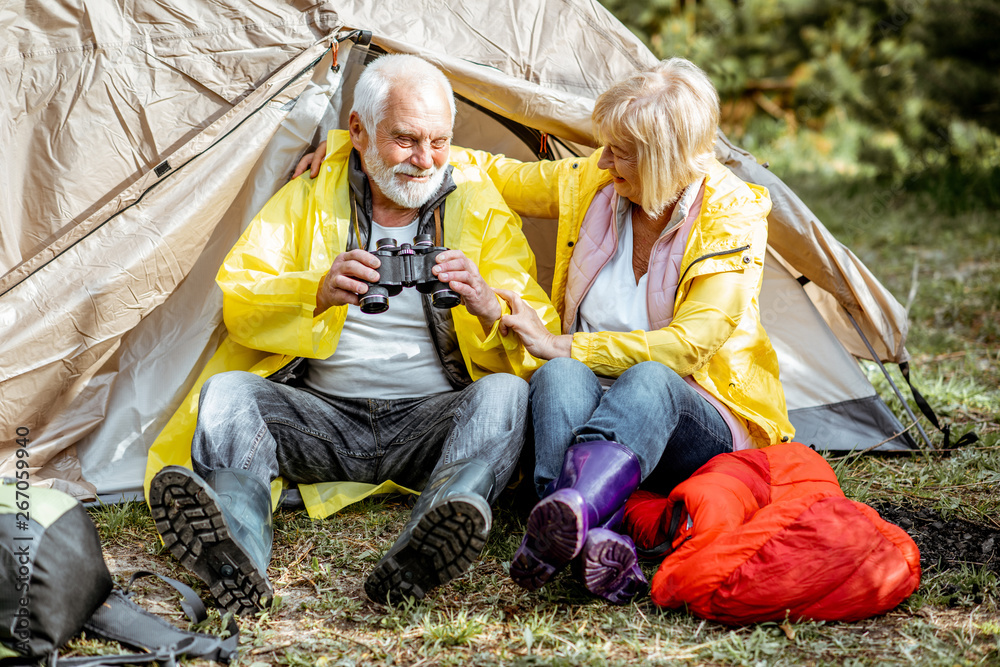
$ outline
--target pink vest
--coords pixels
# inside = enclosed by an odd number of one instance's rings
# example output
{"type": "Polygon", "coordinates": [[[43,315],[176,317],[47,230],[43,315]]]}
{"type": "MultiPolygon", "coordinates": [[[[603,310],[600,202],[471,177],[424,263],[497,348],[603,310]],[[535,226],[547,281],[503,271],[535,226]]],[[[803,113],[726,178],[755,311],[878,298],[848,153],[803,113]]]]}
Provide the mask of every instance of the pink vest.
{"type": "MultiPolygon", "coordinates": [[[[618,197],[610,184],[600,190],[593,199],[583,220],[570,262],[567,278],[562,326],[564,335],[570,333],[574,328],[579,307],[600,271],[614,255],[618,244],[616,218],[618,197]]],[[[660,237],[653,246],[647,272],[647,310],[651,330],[666,328],[672,321],[681,265],[689,234],[700,214],[704,193],[703,182],[684,220],[674,231],[660,237]]],[[[689,376],[683,379],[717,409],[730,428],[735,450],[750,449],[752,445],[746,423],[689,376]]]]}

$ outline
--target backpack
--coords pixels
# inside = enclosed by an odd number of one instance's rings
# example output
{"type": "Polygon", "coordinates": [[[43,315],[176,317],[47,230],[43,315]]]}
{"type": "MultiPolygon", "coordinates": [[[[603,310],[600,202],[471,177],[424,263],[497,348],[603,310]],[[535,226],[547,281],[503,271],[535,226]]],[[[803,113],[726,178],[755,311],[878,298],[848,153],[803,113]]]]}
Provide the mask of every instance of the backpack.
{"type": "Polygon", "coordinates": [[[0,483],[0,661],[33,662],[45,657],[66,667],[157,662],[172,664],[177,656],[200,657],[227,663],[238,655],[238,627],[231,619],[228,638],[180,630],[132,602],[128,591],[136,580],[148,576],[157,576],[182,594],[182,607],[192,621],[199,622],[207,617],[204,605],[192,589],[180,582],[148,572],[137,572],[124,589],[116,589],[104,559],[97,530],[81,503],[57,490],[30,486],[23,479],[15,483],[0,483]],[[57,650],[82,630],[148,653],[126,655],[58,659],[57,650]]]}

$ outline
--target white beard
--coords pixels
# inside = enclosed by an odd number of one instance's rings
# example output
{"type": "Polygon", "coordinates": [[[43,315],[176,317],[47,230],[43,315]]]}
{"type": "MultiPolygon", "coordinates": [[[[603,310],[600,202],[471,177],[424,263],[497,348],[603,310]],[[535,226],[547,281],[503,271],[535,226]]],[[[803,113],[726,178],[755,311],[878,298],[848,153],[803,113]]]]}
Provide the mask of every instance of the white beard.
{"type": "Polygon", "coordinates": [[[391,166],[386,163],[375,148],[371,145],[365,150],[364,161],[368,176],[378,187],[382,194],[399,206],[409,209],[417,209],[424,205],[436,194],[442,183],[446,170],[446,165],[440,168],[434,167],[424,170],[406,162],[391,166]],[[403,181],[397,178],[397,174],[421,177],[430,177],[427,182],[403,181]]]}

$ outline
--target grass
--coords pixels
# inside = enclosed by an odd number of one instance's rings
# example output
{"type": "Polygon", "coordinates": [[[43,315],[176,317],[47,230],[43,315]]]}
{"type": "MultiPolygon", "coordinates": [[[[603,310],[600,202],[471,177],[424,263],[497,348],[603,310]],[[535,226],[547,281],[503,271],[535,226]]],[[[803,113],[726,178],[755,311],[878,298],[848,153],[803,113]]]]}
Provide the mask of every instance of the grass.
{"type": "MultiPolygon", "coordinates": [[[[918,593],[890,615],[850,624],[800,623],[765,623],[743,628],[731,628],[699,620],[682,612],[661,610],[645,600],[627,607],[614,607],[590,598],[568,577],[561,577],[536,594],[516,588],[505,575],[507,563],[488,553],[469,574],[436,591],[424,601],[409,600],[393,607],[376,606],[365,598],[360,583],[377,558],[361,552],[335,566],[319,554],[340,552],[339,542],[383,524],[392,529],[369,543],[375,553],[387,547],[407,516],[402,502],[366,501],[322,522],[314,523],[297,513],[279,512],[276,516],[276,549],[271,571],[280,598],[266,612],[241,621],[241,665],[644,665],[706,664],[719,665],[877,665],[889,664],[950,665],[996,664],[1000,626],[997,575],[990,570],[968,570],[926,577],[918,593]]],[[[519,517],[501,511],[490,541],[491,554],[508,552],[524,527],[519,517]]],[[[150,582],[139,602],[163,610],[177,610],[176,599],[162,599],[163,589],[150,582]]],[[[173,558],[149,555],[153,567],[168,575],[185,577],[173,558]]],[[[108,651],[93,640],[75,640],[72,647],[82,654],[108,651]]],[[[222,620],[214,614],[207,629],[222,628],[222,620]]],[[[105,509],[93,512],[99,522],[105,509]]],[[[201,593],[207,593],[202,585],[192,582],[201,593]]],[[[140,522],[130,529],[145,530],[140,522]]]]}
{"type": "MultiPolygon", "coordinates": [[[[590,598],[569,576],[562,576],[537,593],[522,591],[505,574],[524,527],[524,514],[517,503],[500,507],[484,556],[471,572],[421,600],[384,608],[367,601],[361,583],[404,524],[408,509],[395,499],[367,500],[319,523],[299,513],[278,512],[275,517],[275,552],[270,570],[279,598],[265,613],[241,620],[241,665],[511,665],[516,666],[625,665],[1000,665],[1000,584],[997,567],[927,568],[919,590],[891,614],[855,623],[765,623],[736,629],[703,621],[682,612],[661,610],[646,599],[621,609],[590,598]]],[[[1000,514],[1000,213],[967,201],[958,214],[901,188],[882,191],[876,185],[796,176],[788,180],[833,232],[859,255],[911,313],[910,347],[915,382],[956,435],[974,429],[980,441],[962,450],[915,457],[830,456],[847,496],[865,502],[906,502],[979,524],[996,525],[1000,514]]],[[[93,510],[113,570],[120,584],[134,569],[149,568],[192,584],[203,595],[208,591],[161,549],[145,506],[135,503],[93,510]]],[[[179,611],[175,596],[146,579],[138,585],[139,601],[166,615],[179,611]]],[[[885,401],[902,417],[902,409],[878,372],[870,374],[885,401]]],[[[78,638],[70,647],[79,654],[109,651],[107,644],[78,638]]],[[[221,630],[222,620],[215,613],[207,627],[221,630]]],[[[923,425],[939,445],[941,437],[926,421],[923,425]]]]}

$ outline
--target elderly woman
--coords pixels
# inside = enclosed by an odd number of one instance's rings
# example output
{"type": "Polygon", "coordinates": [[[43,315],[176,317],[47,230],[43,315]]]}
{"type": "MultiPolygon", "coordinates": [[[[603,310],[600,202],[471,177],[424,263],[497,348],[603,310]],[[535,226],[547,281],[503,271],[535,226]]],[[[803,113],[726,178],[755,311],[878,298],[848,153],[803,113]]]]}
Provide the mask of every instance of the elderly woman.
{"type": "Polygon", "coordinates": [[[620,521],[625,501],[639,485],[664,495],[716,454],[788,441],[794,432],[788,420],[775,352],[759,320],[758,296],[761,284],[770,203],[766,189],[740,180],[712,157],[719,115],[718,95],[706,75],[690,62],[676,57],[618,83],[599,97],[592,115],[602,147],[589,158],[525,163],[482,152],[453,152],[453,161],[469,160],[483,165],[511,208],[525,216],[559,219],[552,299],[562,318],[562,335],[551,335],[532,308],[511,292],[497,292],[510,305],[501,325],[515,332],[534,356],[549,360],[531,377],[530,392],[536,455],[534,482],[541,500],[531,511],[525,536],[509,568],[512,579],[525,588],[537,590],[572,560],[588,591],[620,604],[648,589],[631,540],[610,530],[620,521]]]}
{"type": "Polygon", "coordinates": [[[706,75],[689,61],[675,58],[620,82],[598,98],[592,116],[603,148],[589,158],[525,163],[474,152],[513,209],[524,215],[559,218],[552,298],[562,318],[562,335],[553,335],[515,293],[501,292],[513,312],[502,319],[536,357],[550,360],[533,375],[530,385],[536,456],[534,479],[541,501],[531,510],[526,534],[509,568],[515,583],[536,590],[572,560],[589,591],[615,602],[625,602],[647,589],[631,540],[606,529],[618,522],[626,500],[639,485],[665,495],[715,454],[787,441],[794,432],[787,415],[776,355],[759,320],[758,296],[761,284],[770,202],[765,188],[742,182],[712,157],[719,115],[718,95],[706,75]]]}

